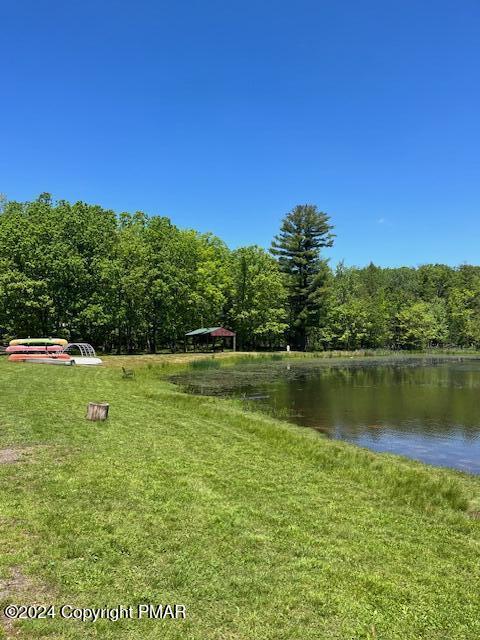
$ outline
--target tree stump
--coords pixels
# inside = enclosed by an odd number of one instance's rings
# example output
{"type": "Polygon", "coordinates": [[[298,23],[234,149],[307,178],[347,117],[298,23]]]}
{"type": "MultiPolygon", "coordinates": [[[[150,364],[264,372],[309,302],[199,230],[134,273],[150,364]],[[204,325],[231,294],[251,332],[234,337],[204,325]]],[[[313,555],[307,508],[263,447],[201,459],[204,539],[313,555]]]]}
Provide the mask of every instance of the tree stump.
{"type": "Polygon", "coordinates": [[[87,419],[91,421],[103,421],[107,419],[108,415],[109,407],[109,403],[101,403],[89,402],[87,409],[87,419]]]}

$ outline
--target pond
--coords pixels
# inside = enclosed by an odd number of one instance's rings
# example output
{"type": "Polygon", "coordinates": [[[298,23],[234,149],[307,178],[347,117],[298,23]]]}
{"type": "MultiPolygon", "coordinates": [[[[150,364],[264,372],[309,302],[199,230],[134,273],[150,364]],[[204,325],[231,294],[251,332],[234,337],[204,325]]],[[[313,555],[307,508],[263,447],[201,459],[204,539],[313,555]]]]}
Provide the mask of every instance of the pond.
{"type": "Polygon", "coordinates": [[[261,362],[194,371],[175,380],[191,392],[240,397],[261,409],[294,423],[319,430],[329,437],[347,441],[376,451],[398,453],[433,465],[450,467],[476,474],[480,473],[480,359],[463,357],[405,357],[385,359],[326,360],[320,358],[308,360],[291,358],[274,362],[261,362]]]}

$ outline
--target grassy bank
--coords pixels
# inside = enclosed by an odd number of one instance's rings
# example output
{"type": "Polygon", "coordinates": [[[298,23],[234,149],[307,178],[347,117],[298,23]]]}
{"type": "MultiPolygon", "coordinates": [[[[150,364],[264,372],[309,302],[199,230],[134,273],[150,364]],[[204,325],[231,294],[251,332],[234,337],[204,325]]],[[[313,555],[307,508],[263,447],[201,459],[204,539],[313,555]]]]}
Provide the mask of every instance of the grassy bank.
{"type": "Polygon", "coordinates": [[[166,602],[186,604],[187,619],[158,621],[136,620],[84,622],[56,619],[3,624],[3,636],[20,638],[245,639],[473,639],[480,637],[479,566],[480,521],[470,516],[479,509],[480,479],[445,470],[438,470],[392,456],[380,456],[244,410],[236,403],[215,398],[187,396],[168,383],[152,362],[136,363],[135,379],[122,379],[120,368],[133,360],[94,369],[10,364],[1,359],[0,434],[3,456],[0,471],[1,578],[0,593],[3,603],[70,603],[81,608],[166,602]],[[92,400],[111,402],[110,418],[106,424],[88,423],[84,418],[86,403],[92,400]]]}

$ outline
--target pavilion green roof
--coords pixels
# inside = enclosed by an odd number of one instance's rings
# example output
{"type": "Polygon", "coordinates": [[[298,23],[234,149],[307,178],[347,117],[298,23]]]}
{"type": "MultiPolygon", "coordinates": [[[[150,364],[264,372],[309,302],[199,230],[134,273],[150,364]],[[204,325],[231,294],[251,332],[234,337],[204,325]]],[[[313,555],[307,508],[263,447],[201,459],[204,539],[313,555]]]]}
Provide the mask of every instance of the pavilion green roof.
{"type": "Polygon", "coordinates": [[[213,327],[209,328],[200,328],[189,332],[184,335],[188,336],[191,336],[208,334],[212,332],[222,328],[223,327],[213,327]]]}

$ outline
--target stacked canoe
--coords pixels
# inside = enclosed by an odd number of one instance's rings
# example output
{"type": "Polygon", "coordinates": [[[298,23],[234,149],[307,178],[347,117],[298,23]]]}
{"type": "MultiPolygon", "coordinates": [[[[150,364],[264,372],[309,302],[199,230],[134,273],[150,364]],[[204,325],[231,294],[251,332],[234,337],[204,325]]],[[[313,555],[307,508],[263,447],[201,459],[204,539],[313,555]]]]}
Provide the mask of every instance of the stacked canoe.
{"type": "Polygon", "coordinates": [[[11,340],[6,350],[9,355],[8,360],[14,362],[36,361],[54,364],[55,363],[61,364],[73,363],[73,358],[68,354],[63,352],[68,342],[60,338],[28,338],[26,339],[19,339],[11,340]]]}

